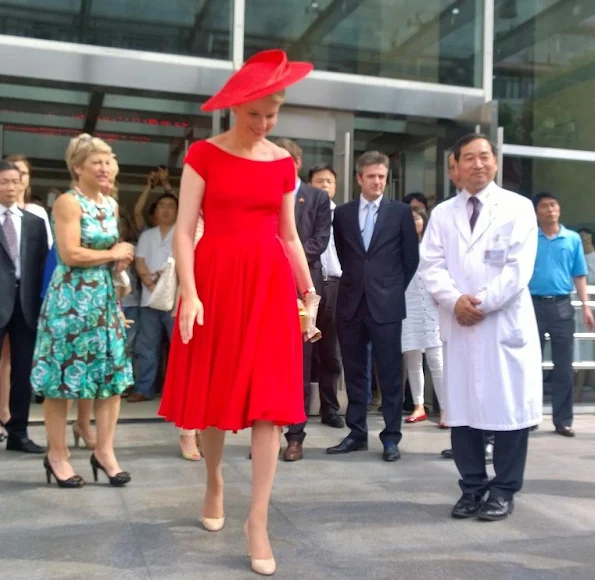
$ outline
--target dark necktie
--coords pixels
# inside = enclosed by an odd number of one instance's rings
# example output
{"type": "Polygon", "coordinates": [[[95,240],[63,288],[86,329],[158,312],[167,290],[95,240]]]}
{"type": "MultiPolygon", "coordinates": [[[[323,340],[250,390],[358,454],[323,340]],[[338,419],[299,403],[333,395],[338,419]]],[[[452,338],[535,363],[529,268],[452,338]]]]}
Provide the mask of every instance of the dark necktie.
{"type": "Polygon", "coordinates": [[[5,212],[5,217],[3,226],[3,230],[12,259],[16,260],[18,256],[18,245],[17,234],[13,219],[12,218],[12,214],[10,210],[5,212]]]}
{"type": "Polygon", "coordinates": [[[471,196],[469,199],[473,209],[470,218],[470,223],[471,231],[473,232],[475,226],[480,212],[479,206],[480,202],[475,196],[471,196]]]}

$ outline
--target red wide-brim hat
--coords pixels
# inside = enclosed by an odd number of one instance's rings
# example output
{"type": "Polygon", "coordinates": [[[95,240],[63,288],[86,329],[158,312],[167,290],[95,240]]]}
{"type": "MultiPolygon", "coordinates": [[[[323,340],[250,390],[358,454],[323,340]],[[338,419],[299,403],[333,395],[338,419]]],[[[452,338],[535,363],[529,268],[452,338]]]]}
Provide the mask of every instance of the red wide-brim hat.
{"type": "Polygon", "coordinates": [[[201,110],[208,111],[229,108],[271,95],[299,81],[308,75],[314,69],[313,64],[307,62],[289,61],[286,52],[280,49],[273,49],[260,52],[248,59],[244,64],[227,82],[219,91],[202,105],[201,110]]]}

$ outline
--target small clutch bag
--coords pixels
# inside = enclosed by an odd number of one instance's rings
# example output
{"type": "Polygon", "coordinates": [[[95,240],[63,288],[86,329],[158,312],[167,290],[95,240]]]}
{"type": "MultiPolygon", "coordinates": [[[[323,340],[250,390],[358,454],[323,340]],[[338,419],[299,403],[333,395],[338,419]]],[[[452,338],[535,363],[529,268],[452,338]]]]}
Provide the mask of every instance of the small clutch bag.
{"type": "Polygon", "coordinates": [[[311,324],[310,317],[306,308],[302,300],[298,299],[297,302],[298,306],[298,310],[300,321],[301,330],[302,334],[306,337],[308,341],[312,343],[316,342],[322,338],[322,334],[320,330],[311,324]]]}

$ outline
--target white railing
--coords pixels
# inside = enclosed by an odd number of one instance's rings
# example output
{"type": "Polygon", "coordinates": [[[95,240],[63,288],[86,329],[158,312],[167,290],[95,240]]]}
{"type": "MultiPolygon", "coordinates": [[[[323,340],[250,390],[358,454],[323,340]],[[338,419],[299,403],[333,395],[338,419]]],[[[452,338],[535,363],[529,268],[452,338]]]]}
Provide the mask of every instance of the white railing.
{"type": "MultiPolygon", "coordinates": [[[[574,357],[573,368],[576,370],[595,370],[595,332],[589,332],[584,327],[581,309],[583,305],[577,299],[576,293],[571,296],[576,313],[576,331],[574,335],[574,357]],[[588,341],[594,342],[589,346],[588,341]]],[[[542,366],[546,370],[550,370],[554,367],[551,358],[551,348],[548,341],[545,346],[542,366]]],[[[595,315],[595,285],[588,285],[587,290],[590,299],[587,303],[593,310],[595,315]]],[[[549,341],[549,335],[546,334],[546,340],[549,341]]]]}

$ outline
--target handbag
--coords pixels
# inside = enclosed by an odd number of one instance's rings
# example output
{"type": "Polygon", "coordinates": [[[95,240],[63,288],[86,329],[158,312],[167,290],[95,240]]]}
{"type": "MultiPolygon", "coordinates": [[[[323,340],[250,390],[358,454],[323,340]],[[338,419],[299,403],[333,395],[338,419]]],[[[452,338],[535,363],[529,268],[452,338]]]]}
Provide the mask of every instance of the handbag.
{"type": "Polygon", "coordinates": [[[315,343],[322,338],[322,333],[315,325],[319,303],[320,303],[321,297],[317,295],[308,295],[307,300],[309,300],[313,308],[313,321],[304,302],[300,299],[297,300],[301,331],[305,342],[315,343]]]}
{"type": "Polygon", "coordinates": [[[116,290],[119,300],[130,294],[132,290],[130,278],[126,270],[124,270],[118,273],[113,272],[112,275],[114,286],[116,290]]]}
{"type": "Polygon", "coordinates": [[[154,309],[168,312],[172,310],[175,303],[177,291],[177,277],[174,257],[169,257],[162,270],[156,285],[149,300],[148,306],[154,309]]]}

